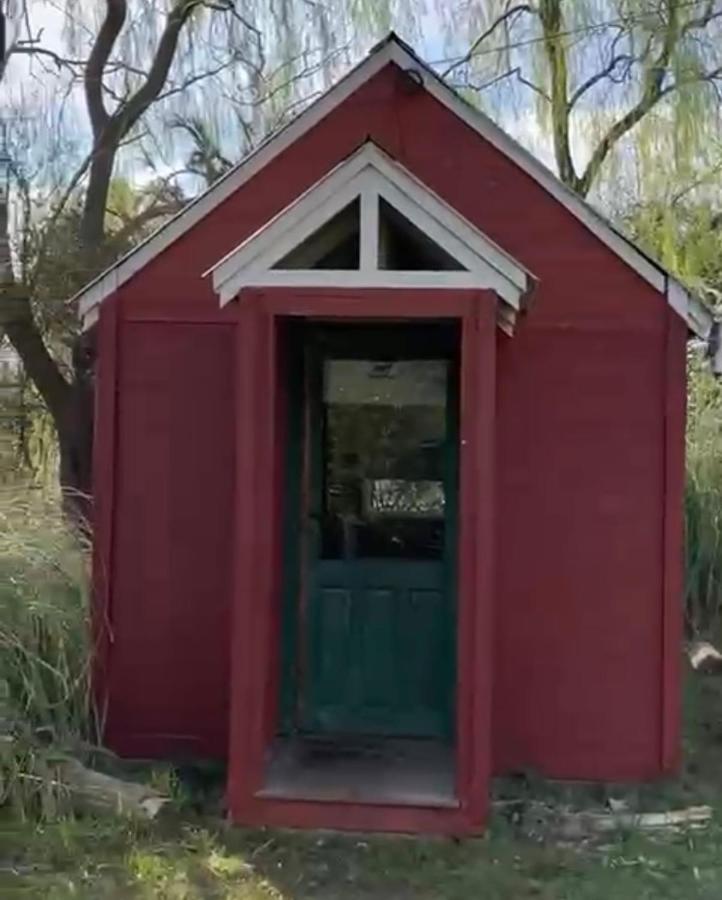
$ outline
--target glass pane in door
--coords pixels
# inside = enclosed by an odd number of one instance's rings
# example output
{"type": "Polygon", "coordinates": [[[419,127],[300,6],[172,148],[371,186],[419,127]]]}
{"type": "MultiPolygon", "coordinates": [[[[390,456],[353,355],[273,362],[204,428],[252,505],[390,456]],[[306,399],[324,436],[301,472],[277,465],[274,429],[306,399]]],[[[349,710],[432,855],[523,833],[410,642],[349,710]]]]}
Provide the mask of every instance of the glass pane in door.
{"type": "Polygon", "coordinates": [[[441,359],[393,360],[325,359],[323,369],[321,460],[323,471],[321,523],[321,559],[397,558],[402,559],[441,559],[444,545],[445,477],[448,450],[446,442],[448,361],[441,359]]]}

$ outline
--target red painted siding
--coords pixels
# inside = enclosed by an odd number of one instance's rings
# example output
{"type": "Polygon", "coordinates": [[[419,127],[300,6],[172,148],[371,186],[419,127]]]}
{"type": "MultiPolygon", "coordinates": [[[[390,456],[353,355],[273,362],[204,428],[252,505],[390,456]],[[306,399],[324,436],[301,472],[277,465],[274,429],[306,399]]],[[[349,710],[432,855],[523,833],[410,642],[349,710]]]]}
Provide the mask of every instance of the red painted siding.
{"type": "Polygon", "coordinates": [[[133,755],[225,755],[227,746],[228,657],[230,547],[232,538],[233,428],[232,331],[221,325],[125,324],[120,337],[118,426],[113,566],[112,645],[110,659],[108,741],[116,750],[133,755]]]}
{"type": "Polygon", "coordinates": [[[497,520],[499,551],[494,734],[497,768],[532,768],[556,776],[625,778],[652,775],[659,770],[659,745],[663,560],[663,477],[664,303],[655,308],[660,328],[646,332],[545,329],[500,342],[497,520]]]}
{"type": "Polygon", "coordinates": [[[675,658],[680,583],[684,326],[667,312],[664,300],[533,181],[424,92],[410,92],[392,67],[379,74],[120,290],[121,337],[115,531],[111,734],[117,747],[154,753],[172,744],[222,753],[226,745],[227,604],[230,591],[229,545],[233,459],[233,303],[222,312],[203,272],[370,136],[534,273],[540,281],[534,307],[512,340],[499,335],[497,364],[496,563],[493,738],[496,770],[523,767],[565,777],[643,777],[671,766],[679,740],[675,658]]]}

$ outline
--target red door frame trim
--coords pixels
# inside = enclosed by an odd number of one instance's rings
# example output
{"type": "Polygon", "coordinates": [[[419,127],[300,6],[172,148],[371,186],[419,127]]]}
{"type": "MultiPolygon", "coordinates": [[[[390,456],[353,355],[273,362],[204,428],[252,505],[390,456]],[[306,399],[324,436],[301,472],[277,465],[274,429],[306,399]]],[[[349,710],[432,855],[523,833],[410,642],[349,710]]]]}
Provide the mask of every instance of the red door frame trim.
{"type": "Polygon", "coordinates": [[[493,499],[496,296],[490,291],[455,290],[353,289],[244,289],[238,301],[236,391],[236,544],[231,651],[231,682],[228,796],[230,815],[234,822],[255,825],[466,834],[481,830],[487,813],[491,754],[492,611],[494,591],[493,499]],[[391,320],[457,318],[461,323],[461,363],[460,494],[457,623],[457,788],[459,807],[450,809],[270,799],[259,796],[268,744],[268,723],[275,707],[277,651],[280,593],[278,579],[281,558],[280,487],[277,445],[279,439],[276,334],[276,318],[293,316],[353,320],[391,320]]]}

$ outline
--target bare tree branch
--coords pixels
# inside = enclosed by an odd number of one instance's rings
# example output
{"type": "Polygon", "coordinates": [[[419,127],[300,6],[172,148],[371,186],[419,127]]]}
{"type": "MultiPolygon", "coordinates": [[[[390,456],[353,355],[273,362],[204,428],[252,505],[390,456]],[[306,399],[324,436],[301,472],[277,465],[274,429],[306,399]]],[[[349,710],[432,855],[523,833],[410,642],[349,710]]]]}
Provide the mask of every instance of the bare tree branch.
{"type": "Polygon", "coordinates": [[[10,46],[6,55],[6,59],[18,55],[42,56],[50,58],[55,64],[58,69],[65,68],[69,69],[75,75],[86,66],[86,61],[63,57],[59,54],[47,48],[37,45],[35,39],[26,41],[19,41],[10,46]]]}
{"type": "Polygon", "coordinates": [[[722,10],[715,10],[715,4],[716,0],[707,0],[704,12],[700,17],[690,19],[681,27],[681,33],[685,34],[693,30],[703,29],[713,20],[722,17],[722,10]]]}
{"type": "Polygon", "coordinates": [[[139,88],[109,116],[105,110],[102,97],[102,82],[103,66],[108,59],[122,27],[125,15],[125,0],[105,0],[109,11],[93,50],[86,74],[86,96],[95,138],[88,186],[81,225],[81,240],[86,249],[94,247],[103,236],[105,211],[109,185],[116,154],[121,141],[162,91],[175,54],[181,30],[194,8],[202,4],[200,0],[178,0],[169,13],[147,76],[139,88]],[[112,17],[113,28],[105,26],[112,17]],[[88,79],[87,71],[92,72],[92,78],[88,79]],[[116,13],[111,16],[113,7],[116,13]]]}
{"type": "Polygon", "coordinates": [[[125,22],[127,11],[126,0],[106,0],[106,15],[91,51],[85,71],[85,88],[86,102],[94,137],[96,142],[110,120],[104,104],[102,84],[104,72],[117,39],[125,22]]]}
{"type": "Polygon", "coordinates": [[[675,192],[670,201],[672,207],[676,206],[687,196],[698,188],[716,179],[722,171],[722,161],[720,161],[691,182],[675,192]]]}
{"type": "Polygon", "coordinates": [[[602,165],[611,150],[620,139],[630,130],[666,95],[677,87],[664,88],[664,82],[672,55],[680,36],[679,7],[680,0],[664,0],[667,12],[667,20],[663,35],[661,49],[656,59],[645,73],[641,95],[636,104],[625,114],[612,124],[596,146],[582,175],[576,182],[575,188],[582,196],[586,196],[602,165]]]}
{"type": "Polygon", "coordinates": [[[522,3],[508,9],[500,16],[473,42],[465,55],[450,65],[447,69],[442,72],[442,77],[445,78],[453,71],[470,61],[479,47],[486,39],[490,37],[497,28],[514,17],[523,13],[533,13],[536,11],[529,3],[522,3]]]}
{"type": "MultiPolygon", "coordinates": [[[[34,37],[16,41],[6,50],[5,65],[12,56],[20,55],[49,58],[55,65],[57,69],[67,69],[76,77],[86,70],[89,63],[89,59],[77,59],[63,56],[55,51],[40,44],[42,29],[34,37]]],[[[109,59],[104,67],[104,74],[110,74],[120,71],[130,72],[138,76],[147,77],[147,71],[132,65],[125,60],[109,59]]]]}
{"type": "Polygon", "coordinates": [[[546,101],[551,103],[551,96],[542,88],[522,75],[521,66],[516,66],[498,75],[486,82],[478,83],[469,82],[455,83],[451,83],[454,88],[463,88],[477,92],[481,92],[509,78],[514,77],[517,81],[536,93],[546,101]]]}
{"type": "Polygon", "coordinates": [[[140,87],[116,113],[113,118],[120,126],[120,138],[124,137],[138,119],[158,97],[162,90],[174,57],[180,33],[195,6],[204,5],[200,0],[178,0],[168,15],[164,29],[159,40],[155,55],[146,79],[140,87]]]}
{"type": "Polygon", "coordinates": [[[215,67],[202,72],[199,72],[180,83],[159,94],[156,99],[158,102],[183,92],[195,84],[214,77],[238,63],[238,59],[232,57],[215,67]]]}
{"type": "Polygon", "coordinates": [[[629,71],[634,60],[640,61],[645,58],[649,50],[649,43],[641,57],[635,57],[628,53],[617,53],[616,49],[621,40],[628,34],[625,27],[620,25],[609,49],[609,59],[606,65],[599,71],[591,75],[574,90],[568,102],[568,109],[571,110],[580,99],[592,88],[606,77],[616,82],[615,73],[620,65],[626,64],[624,77],[629,71]]]}

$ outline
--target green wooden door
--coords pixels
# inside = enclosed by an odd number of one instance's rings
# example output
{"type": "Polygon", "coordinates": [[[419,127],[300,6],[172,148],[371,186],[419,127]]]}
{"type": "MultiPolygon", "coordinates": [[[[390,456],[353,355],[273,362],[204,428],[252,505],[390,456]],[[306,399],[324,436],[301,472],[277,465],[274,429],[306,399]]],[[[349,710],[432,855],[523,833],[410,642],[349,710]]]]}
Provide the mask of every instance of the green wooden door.
{"type": "Polygon", "coordinates": [[[452,732],[454,667],[454,579],[457,464],[457,383],[453,336],[439,326],[414,329],[395,327],[381,329],[337,328],[317,329],[306,333],[304,357],[305,413],[301,515],[302,552],[301,611],[298,621],[297,725],[303,732],[444,737],[452,732]]]}

